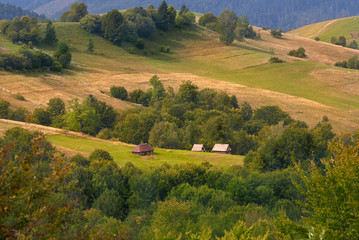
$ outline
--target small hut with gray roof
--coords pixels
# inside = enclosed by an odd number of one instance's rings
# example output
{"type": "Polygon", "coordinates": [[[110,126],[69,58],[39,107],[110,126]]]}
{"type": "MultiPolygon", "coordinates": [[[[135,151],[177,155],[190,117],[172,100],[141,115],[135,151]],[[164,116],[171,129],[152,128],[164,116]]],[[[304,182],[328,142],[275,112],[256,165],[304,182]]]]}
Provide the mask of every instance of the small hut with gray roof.
{"type": "Polygon", "coordinates": [[[215,144],[215,145],[212,150],[213,153],[227,154],[231,154],[231,146],[230,148],[229,144],[215,144]]]}
{"type": "Polygon", "coordinates": [[[192,150],[190,151],[197,152],[206,152],[206,149],[205,149],[203,144],[194,144],[192,150]]]}
{"type": "Polygon", "coordinates": [[[150,155],[154,153],[154,150],[149,144],[145,143],[146,144],[141,144],[137,146],[137,147],[132,150],[132,154],[139,155],[139,156],[150,155]]]}

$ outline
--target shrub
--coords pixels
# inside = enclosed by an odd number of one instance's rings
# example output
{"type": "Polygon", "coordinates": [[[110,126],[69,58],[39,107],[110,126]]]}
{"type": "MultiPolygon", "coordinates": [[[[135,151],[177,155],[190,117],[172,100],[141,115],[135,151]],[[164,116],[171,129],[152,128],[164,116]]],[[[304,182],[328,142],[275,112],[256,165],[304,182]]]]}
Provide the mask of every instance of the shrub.
{"type": "Polygon", "coordinates": [[[335,66],[338,67],[347,68],[347,61],[341,61],[343,62],[339,62],[335,63],[335,66]]]}
{"type": "Polygon", "coordinates": [[[161,46],[160,48],[160,52],[166,52],[166,47],[165,46],[161,46]]]}
{"type": "Polygon", "coordinates": [[[280,63],[285,62],[283,60],[278,58],[279,57],[271,57],[269,60],[270,63],[280,63]]]}
{"type": "Polygon", "coordinates": [[[132,47],[128,47],[128,52],[132,54],[134,54],[135,50],[136,49],[132,47]]]}
{"type": "Polygon", "coordinates": [[[139,38],[136,43],[136,47],[141,50],[145,48],[145,44],[143,39],[141,38],[139,38]]]}
{"type": "Polygon", "coordinates": [[[123,87],[119,86],[121,87],[112,86],[110,89],[110,92],[111,96],[122,100],[127,100],[128,96],[127,90],[123,87]]]}
{"type": "Polygon", "coordinates": [[[271,31],[271,35],[276,38],[281,38],[282,36],[283,31],[280,29],[277,30],[273,29],[271,31]]]}
{"type": "Polygon", "coordinates": [[[319,37],[314,37],[316,38],[313,40],[318,41],[321,39],[319,37]]]}
{"type": "Polygon", "coordinates": [[[26,100],[20,93],[16,93],[14,96],[15,99],[22,101],[26,101],[26,100]]]}
{"type": "Polygon", "coordinates": [[[110,140],[112,137],[112,130],[108,128],[103,128],[97,135],[96,137],[101,139],[110,140]]]}
{"type": "Polygon", "coordinates": [[[300,58],[304,58],[308,56],[305,53],[305,49],[302,47],[301,47],[296,50],[291,50],[288,54],[288,55],[300,58]]]}
{"type": "Polygon", "coordinates": [[[349,48],[355,49],[358,49],[358,46],[356,41],[354,40],[350,43],[349,48]]]}
{"type": "Polygon", "coordinates": [[[264,30],[266,30],[270,29],[266,26],[261,28],[264,30]]]}

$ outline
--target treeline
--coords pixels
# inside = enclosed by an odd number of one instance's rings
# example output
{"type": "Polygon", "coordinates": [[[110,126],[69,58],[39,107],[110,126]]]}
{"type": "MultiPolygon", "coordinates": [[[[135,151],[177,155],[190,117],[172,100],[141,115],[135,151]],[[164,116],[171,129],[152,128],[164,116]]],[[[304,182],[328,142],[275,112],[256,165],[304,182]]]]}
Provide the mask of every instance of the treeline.
{"type": "Polygon", "coordinates": [[[14,5],[0,3],[0,20],[10,20],[15,18],[16,17],[20,18],[24,16],[34,17],[40,19],[44,19],[46,18],[45,15],[40,15],[34,12],[27,10],[25,10],[21,8],[14,5]]]}
{"type": "Polygon", "coordinates": [[[33,133],[17,127],[7,131],[0,140],[1,157],[0,198],[1,227],[0,238],[10,239],[20,235],[27,238],[106,239],[299,239],[305,239],[308,235],[314,238],[333,239],[357,239],[359,235],[357,225],[358,195],[356,190],[358,186],[357,175],[359,164],[357,160],[359,142],[356,135],[346,135],[332,143],[330,154],[333,158],[321,160],[320,168],[313,162],[306,169],[297,164],[296,168],[264,173],[260,173],[245,167],[235,166],[225,170],[206,163],[198,165],[189,164],[171,166],[167,164],[147,169],[140,169],[129,163],[122,167],[118,167],[107,151],[95,150],[87,159],[79,154],[68,160],[59,155],[43,135],[37,132],[33,133]]]}
{"type": "MultiPolygon", "coordinates": [[[[98,33],[111,42],[117,45],[121,45],[121,42],[126,41],[134,43],[138,46],[141,45],[142,50],[144,47],[142,38],[150,37],[156,29],[163,31],[167,31],[173,27],[182,28],[190,25],[195,22],[195,17],[184,4],[178,14],[172,5],[168,6],[164,0],[156,10],[151,4],[145,9],[141,7],[137,7],[127,10],[122,13],[115,9],[107,13],[102,16],[98,15],[85,15],[80,21],[81,27],[91,33],[98,33]]],[[[71,9],[76,7],[74,3],[69,11],[74,12],[76,11],[71,9]]],[[[64,14],[67,15],[66,11],[64,14]]]]}
{"type": "MultiPolygon", "coordinates": [[[[248,15],[251,23],[256,26],[267,26],[271,28],[288,30],[297,28],[309,24],[326,20],[351,16],[355,16],[359,10],[356,0],[351,0],[347,1],[339,0],[314,1],[306,0],[294,0],[284,1],[276,0],[269,2],[266,0],[243,1],[225,0],[221,1],[209,0],[192,1],[188,0],[172,0],[170,3],[178,10],[184,4],[194,11],[201,13],[212,12],[218,16],[224,9],[229,7],[240,15],[248,15]]],[[[150,4],[158,5],[163,1],[159,0],[138,0],[129,2],[125,0],[89,0],[85,2],[88,4],[90,12],[96,14],[107,12],[112,9],[128,9],[137,6],[147,7],[150,4]]],[[[23,8],[33,10],[51,1],[49,0],[1,0],[1,2],[14,4],[23,8]]],[[[57,12],[56,16],[47,16],[50,17],[58,17],[62,14],[57,12]]]]}

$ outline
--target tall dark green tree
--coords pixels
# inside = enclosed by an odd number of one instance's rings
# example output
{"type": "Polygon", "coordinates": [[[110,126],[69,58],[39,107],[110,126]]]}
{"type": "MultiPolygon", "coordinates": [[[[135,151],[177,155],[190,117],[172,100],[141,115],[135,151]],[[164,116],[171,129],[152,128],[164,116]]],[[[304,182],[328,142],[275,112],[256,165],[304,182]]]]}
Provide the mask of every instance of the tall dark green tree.
{"type": "Polygon", "coordinates": [[[62,66],[62,67],[66,68],[70,65],[72,57],[68,46],[67,43],[63,42],[59,42],[57,46],[57,49],[54,55],[55,58],[59,61],[62,66]]]}
{"type": "Polygon", "coordinates": [[[185,4],[184,3],[181,7],[181,8],[178,15],[181,16],[186,13],[190,11],[189,10],[185,4]]]}
{"type": "Polygon", "coordinates": [[[55,44],[58,40],[57,38],[55,29],[51,21],[49,21],[46,26],[46,29],[44,41],[47,44],[55,44]]]}
{"type": "Polygon", "coordinates": [[[167,31],[169,26],[169,25],[168,6],[166,2],[167,1],[163,1],[160,5],[158,9],[156,20],[156,25],[160,30],[167,31]]]}
{"type": "Polygon", "coordinates": [[[117,45],[120,45],[123,40],[125,39],[127,31],[126,27],[126,23],[122,15],[118,10],[114,9],[113,10],[109,12],[103,17],[102,26],[102,31],[104,35],[104,37],[113,43],[117,45]]]}
{"type": "Polygon", "coordinates": [[[220,41],[228,45],[232,44],[235,38],[235,33],[234,31],[236,27],[237,21],[237,17],[235,12],[227,9],[225,9],[221,14],[219,18],[218,19],[218,31],[220,34],[220,41]]]}

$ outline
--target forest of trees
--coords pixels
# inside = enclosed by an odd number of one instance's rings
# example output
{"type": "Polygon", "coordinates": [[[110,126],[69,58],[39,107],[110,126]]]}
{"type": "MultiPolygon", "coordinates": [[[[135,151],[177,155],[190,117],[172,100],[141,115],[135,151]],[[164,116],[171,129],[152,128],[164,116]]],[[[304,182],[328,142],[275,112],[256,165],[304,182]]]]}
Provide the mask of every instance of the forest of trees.
{"type": "Polygon", "coordinates": [[[14,5],[0,3],[0,20],[11,20],[15,18],[16,17],[20,18],[24,16],[34,17],[40,19],[44,19],[46,18],[45,15],[40,15],[34,12],[28,10],[24,10],[21,8],[14,5]]]}
{"type": "MultiPolygon", "coordinates": [[[[195,1],[189,0],[172,0],[167,2],[173,5],[177,10],[184,4],[193,11],[201,13],[212,12],[218,16],[225,8],[229,8],[234,11],[239,15],[248,15],[251,23],[256,26],[267,26],[272,29],[282,29],[286,31],[289,29],[294,29],[312,23],[338,18],[357,15],[359,8],[356,0],[328,0],[322,1],[300,0],[275,0],[271,1],[265,0],[244,0],[240,1],[234,0],[225,0],[221,1],[213,0],[199,0],[195,1]]],[[[126,9],[138,6],[146,7],[150,4],[158,6],[163,0],[134,0],[130,1],[126,0],[87,0],[88,9],[90,13],[96,14],[108,12],[112,9],[126,9]]],[[[0,2],[13,4],[26,9],[34,10],[51,1],[52,0],[0,0],[0,2]]],[[[61,6],[56,14],[48,17],[55,17],[59,18],[65,9],[61,6]]]]}
{"type": "MultiPolygon", "coordinates": [[[[129,163],[122,167],[118,166],[108,152],[97,149],[87,158],[80,155],[69,158],[55,152],[55,150],[41,133],[28,131],[20,128],[14,128],[7,131],[0,140],[0,217],[0,238],[5,239],[21,238],[34,239],[38,238],[71,239],[221,239],[305,239],[309,236],[313,239],[359,239],[359,233],[359,198],[357,193],[359,165],[358,159],[359,141],[358,134],[337,137],[327,149],[329,154],[318,162],[313,161],[309,158],[305,168],[302,163],[280,170],[259,172],[250,167],[236,165],[226,169],[215,167],[206,162],[199,165],[189,164],[171,166],[167,164],[146,169],[140,169],[129,163]]],[[[272,132],[272,140],[281,130],[274,127],[266,129],[272,132]]],[[[291,145],[293,136],[285,141],[280,136],[277,141],[291,145]]],[[[280,163],[279,156],[285,154],[279,149],[278,154],[272,161],[280,163]]],[[[323,128],[316,128],[316,131],[324,133],[323,128]]],[[[270,145],[276,144],[261,137],[270,145]]]]}

